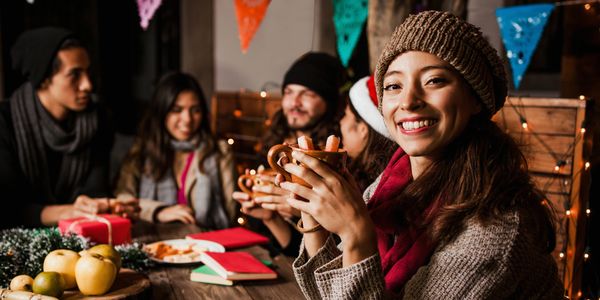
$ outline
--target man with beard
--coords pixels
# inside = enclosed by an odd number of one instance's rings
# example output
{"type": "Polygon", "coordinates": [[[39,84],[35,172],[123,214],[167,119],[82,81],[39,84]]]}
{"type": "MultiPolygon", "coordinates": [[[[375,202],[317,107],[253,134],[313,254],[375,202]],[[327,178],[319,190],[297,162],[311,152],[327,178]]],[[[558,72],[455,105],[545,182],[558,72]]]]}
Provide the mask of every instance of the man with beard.
{"type": "MultiPolygon", "coordinates": [[[[337,58],[324,53],[309,52],[305,54],[296,61],[285,74],[282,86],[282,108],[274,114],[270,126],[261,143],[261,157],[266,161],[267,151],[274,145],[284,143],[293,144],[297,143],[297,138],[303,136],[309,136],[316,145],[324,146],[328,135],[340,136],[339,127],[339,120],[343,112],[344,105],[340,91],[345,79],[345,71],[337,58]]],[[[291,208],[285,200],[290,194],[286,191],[273,185],[252,187],[254,191],[263,193],[268,195],[254,198],[243,192],[235,192],[233,197],[241,203],[243,213],[260,220],[269,230],[274,240],[272,244],[276,250],[290,256],[297,257],[301,235],[287,223],[293,223],[292,219],[299,217],[299,212],[291,208]]],[[[274,180],[272,177],[264,180],[274,180]]]]}
{"type": "Polygon", "coordinates": [[[99,213],[116,213],[128,216],[135,216],[139,209],[137,200],[124,201],[107,198],[109,191],[108,176],[109,153],[112,143],[112,133],[104,111],[92,99],[92,84],[89,74],[90,60],[87,51],[71,32],[61,28],[44,27],[23,33],[17,40],[12,50],[13,67],[26,77],[27,81],[12,94],[9,100],[0,103],[0,196],[3,207],[9,209],[0,220],[0,227],[55,225],[60,219],[99,213]]]}

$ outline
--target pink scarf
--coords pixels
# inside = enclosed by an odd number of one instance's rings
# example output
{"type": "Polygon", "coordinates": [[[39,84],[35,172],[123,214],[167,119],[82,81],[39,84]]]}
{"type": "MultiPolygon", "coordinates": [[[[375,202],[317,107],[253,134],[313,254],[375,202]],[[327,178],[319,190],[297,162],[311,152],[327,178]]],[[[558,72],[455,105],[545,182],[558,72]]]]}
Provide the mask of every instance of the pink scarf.
{"type": "MultiPolygon", "coordinates": [[[[405,154],[403,150],[399,148],[393,156],[383,173],[379,184],[367,205],[371,218],[375,224],[378,243],[378,248],[381,258],[387,291],[394,294],[400,295],[404,286],[420,267],[427,263],[435,247],[433,243],[429,241],[424,229],[418,229],[402,224],[397,197],[412,181],[412,177],[409,156],[405,154]]],[[[433,209],[431,205],[426,211],[430,212],[433,209]]]]}

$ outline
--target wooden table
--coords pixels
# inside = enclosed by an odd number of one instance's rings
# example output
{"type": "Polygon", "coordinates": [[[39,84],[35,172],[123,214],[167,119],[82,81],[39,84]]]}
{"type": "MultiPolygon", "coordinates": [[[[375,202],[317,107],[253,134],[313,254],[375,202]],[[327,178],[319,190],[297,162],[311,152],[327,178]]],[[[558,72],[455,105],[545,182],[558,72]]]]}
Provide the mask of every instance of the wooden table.
{"type": "MultiPolygon", "coordinates": [[[[269,256],[267,249],[257,246],[236,250],[237,251],[246,251],[261,259],[272,260],[279,278],[275,280],[244,282],[239,282],[231,286],[223,286],[194,282],[189,279],[191,270],[198,266],[178,266],[160,265],[152,269],[148,274],[152,284],[152,299],[284,299],[288,300],[304,298],[295,280],[291,266],[293,259],[282,255],[273,258],[269,256]]],[[[133,238],[138,241],[146,243],[170,239],[184,238],[186,234],[203,231],[195,225],[173,224],[152,224],[140,221],[135,224],[132,229],[133,238]]]]}

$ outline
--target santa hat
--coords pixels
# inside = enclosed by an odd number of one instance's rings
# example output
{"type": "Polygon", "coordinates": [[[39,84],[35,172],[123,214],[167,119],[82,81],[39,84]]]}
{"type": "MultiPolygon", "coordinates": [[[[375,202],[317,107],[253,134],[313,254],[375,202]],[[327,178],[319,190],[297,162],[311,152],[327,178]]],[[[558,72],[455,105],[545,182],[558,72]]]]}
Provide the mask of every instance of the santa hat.
{"type": "Polygon", "coordinates": [[[380,134],[389,139],[392,139],[384,123],[383,117],[378,109],[378,103],[376,91],[374,83],[374,76],[368,76],[370,77],[365,77],[357,81],[350,90],[349,95],[351,104],[355,109],[363,120],[371,127],[380,134]]]}

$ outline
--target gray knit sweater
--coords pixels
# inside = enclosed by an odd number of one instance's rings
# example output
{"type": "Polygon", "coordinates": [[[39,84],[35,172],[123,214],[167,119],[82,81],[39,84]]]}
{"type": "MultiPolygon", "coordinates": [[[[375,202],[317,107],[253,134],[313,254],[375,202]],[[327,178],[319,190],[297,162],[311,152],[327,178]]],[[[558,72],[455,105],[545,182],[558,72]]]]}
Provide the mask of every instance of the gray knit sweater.
{"type": "MultiPolygon", "coordinates": [[[[535,243],[526,221],[517,212],[504,215],[500,221],[484,226],[473,220],[469,220],[465,230],[451,243],[435,250],[428,264],[420,268],[417,272],[407,283],[404,289],[404,299],[563,299],[563,286],[558,278],[555,260],[535,243]]],[[[337,247],[333,238],[329,237],[326,243],[315,256],[309,258],[302,242],[300,256],[293,262],[293,269],[298,283],[307,299],[385,299],[385,284],[381,267],[380,256],[376,254],[356,264],[343,268],[341,251],[337,247]]],[[[365,191],[365,198],[369,199],[378,183],[379,179],[365,191]]]]}

